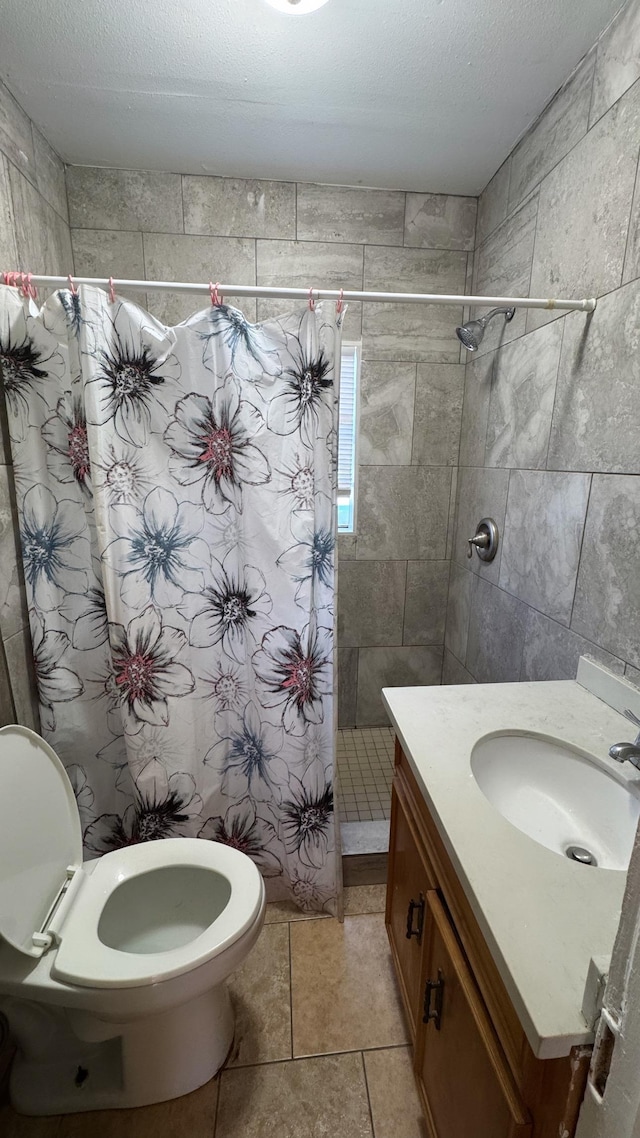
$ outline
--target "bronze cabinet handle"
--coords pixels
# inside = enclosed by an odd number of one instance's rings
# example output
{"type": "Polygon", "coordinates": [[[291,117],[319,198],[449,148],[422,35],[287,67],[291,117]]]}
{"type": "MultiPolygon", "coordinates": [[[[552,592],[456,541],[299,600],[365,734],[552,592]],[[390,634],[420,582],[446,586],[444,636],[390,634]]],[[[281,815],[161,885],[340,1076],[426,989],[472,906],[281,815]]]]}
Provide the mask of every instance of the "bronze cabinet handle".
{"type": "Polygon", "coordinates": [[[436,1030],[440,1030],[442,1013],[444,986],[444,976],[442,971],[439,967],[437,975],[437,980],[427,980],[425,990],[423,1013],[423,1023],[433,1022],[436,1030]],[[431,1006],[432,996],[435,996],[433,1010],[431,1006]]]}
{"type": "Polygon", "coordinates": [[[424,895],[420,892],[418,901],[410,900],[407,913],[406,938],[410,939],[415,936],[419,945],[421,942],[424,923],[425,907],[425,900],[424,895]],[[417,927],[413,928],[414,913],[417,909],[417,927]]]}

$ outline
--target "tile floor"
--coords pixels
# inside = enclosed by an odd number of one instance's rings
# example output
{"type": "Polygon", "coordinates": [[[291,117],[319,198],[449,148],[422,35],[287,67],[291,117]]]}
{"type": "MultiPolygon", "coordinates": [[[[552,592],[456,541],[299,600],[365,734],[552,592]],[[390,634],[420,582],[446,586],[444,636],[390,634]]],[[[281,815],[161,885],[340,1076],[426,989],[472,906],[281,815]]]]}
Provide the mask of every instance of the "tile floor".
{"type": "Polygon", "coordinates": [[[43,1119],[21,1117],[0,1107],[0,1134],[5,1138],[279,1138],[427,1138],[411,1071],[410,1051],[384,927],[385,886],[358,886],[345,890],[345,921],[343,926],[329,916],[315,917],[303,915],[288,903],[270,904],[261,938],[243,966],[229,981],[237,1019],[236,1041],[230,1060],[221,1075],[196,1092],[172,1102],[135,1110],[79,1114],[43,1119]]]}
{"type": "Polygon", "coordinates": [[[394,759],[394,735],[391,727],[344,729],[338,731],[336,760],[339,774],[341,817],[343,822],[370,821],[390,818],[390,798],[394,759]]]}

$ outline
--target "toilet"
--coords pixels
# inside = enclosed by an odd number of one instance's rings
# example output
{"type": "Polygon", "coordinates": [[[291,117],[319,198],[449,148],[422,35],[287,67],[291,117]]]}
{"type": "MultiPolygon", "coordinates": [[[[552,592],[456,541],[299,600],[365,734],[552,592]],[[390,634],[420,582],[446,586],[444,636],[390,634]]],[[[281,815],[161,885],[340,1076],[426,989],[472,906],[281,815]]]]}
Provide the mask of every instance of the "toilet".
{"type": "Polygon", "coordinates": [[[162,839],[127,847],[83,864],[81,826],[72,786],[57,755],[43,739],[26,727],[10,726],[0,729],[0,1010],[6,1017],[17,1048],[10,1079],[10,1098],[17,1112],[34,1115],[141,1106],[184,1095],[207,1082],[223,1064],[233,1041],[234,1021],[225,979],[240,965],[256,941],[264,921],[265,891],[260,872],[245,854],[217,842],[187,838],[162,839]]]}

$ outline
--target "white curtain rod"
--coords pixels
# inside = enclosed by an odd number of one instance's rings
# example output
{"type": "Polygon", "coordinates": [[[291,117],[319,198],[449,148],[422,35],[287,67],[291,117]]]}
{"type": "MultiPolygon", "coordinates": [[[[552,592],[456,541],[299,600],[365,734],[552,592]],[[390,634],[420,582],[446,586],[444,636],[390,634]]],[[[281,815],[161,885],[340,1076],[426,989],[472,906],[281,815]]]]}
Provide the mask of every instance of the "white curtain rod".
{"type": "MultiPolygon", "coordinates": [[[[287,299],[305,301],[331,300],[349,302],[417,304],[502,307],[564,310],[593,311],[596,307],[596,298],[577,299],[528,298],[490,296],[353,291],[323,288],[286,288],[223,284],[217,283],[219,297],[251,297],[267,299],[287,299]]],[[[210,293],[210,283],[133,280],[106,278],[72,277],[73,283],[98,286],[108,289],[112,284],[115,289],[149,291],[163,291],[187,293],[210,293]]],[[[69,278],[60,276],[32,275],[30,279],[33,284],[47,288],[60,288],[69,287],[69,278]]]]}

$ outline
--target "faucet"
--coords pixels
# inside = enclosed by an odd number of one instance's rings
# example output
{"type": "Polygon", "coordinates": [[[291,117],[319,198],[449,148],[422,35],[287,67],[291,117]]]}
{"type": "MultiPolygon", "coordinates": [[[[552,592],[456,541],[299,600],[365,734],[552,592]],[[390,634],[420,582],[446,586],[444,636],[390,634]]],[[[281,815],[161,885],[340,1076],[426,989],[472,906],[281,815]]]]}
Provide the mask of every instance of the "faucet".
{"type": "MultiPolygon", "coordinates": [[[[640,730],[639,731],[634,743],[624,742],[617,743],[611,746],[609,750],[609,756],[616,761],[621,763],[629,760],[635,768],[640,770],[640,730]]],[[[629,709],[625,709],[624,714],[636,727],[640,728],[640,719],[629,709]]]]}

